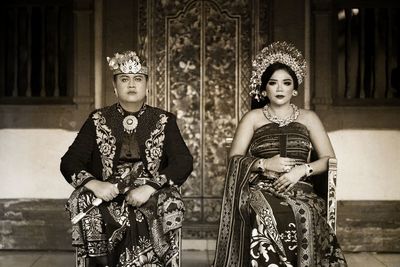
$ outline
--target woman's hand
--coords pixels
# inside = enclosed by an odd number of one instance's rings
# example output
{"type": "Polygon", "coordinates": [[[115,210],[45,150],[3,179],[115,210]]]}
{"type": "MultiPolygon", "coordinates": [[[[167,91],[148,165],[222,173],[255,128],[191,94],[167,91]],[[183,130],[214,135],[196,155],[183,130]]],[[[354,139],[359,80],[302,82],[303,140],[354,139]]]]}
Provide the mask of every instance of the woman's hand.
{"type": "Polygon", "coordinates": [[[156,190],[156,189],[148,185],[142,185],[138,187],[129,191],[125,199],[128,203],[129,204],[133,206],[138,207],[142,205],[147,202],[150,197],[156,190]]]}
{"type": "Polygon", "coordinates": [[[265,159],[263,160],[264,168],[264,169],[268,171],[283,172],[288,172],[295,166],[296,162],[296,160],[292,158],[282,157],[281,158],[279,154],[271,158],[265,159]]]}
{"type": "Polygon", "coordinates": [[[105,201],[110,201],[116,197],[119,193],[117,186],[108,182],[105,182],[97,180],[92,180],[85,184],[85,187],[92,191],[95,195],[96,197],[101,199],[105,201]]]}
{"type": "Polygon", "coordinates": [[[278,192],[288,192],[305,174],[305,166],[303,165],[299,165],[294,167],[287,173],[285,173],[276,180],[273,184],[273,185],[278,192]]]}

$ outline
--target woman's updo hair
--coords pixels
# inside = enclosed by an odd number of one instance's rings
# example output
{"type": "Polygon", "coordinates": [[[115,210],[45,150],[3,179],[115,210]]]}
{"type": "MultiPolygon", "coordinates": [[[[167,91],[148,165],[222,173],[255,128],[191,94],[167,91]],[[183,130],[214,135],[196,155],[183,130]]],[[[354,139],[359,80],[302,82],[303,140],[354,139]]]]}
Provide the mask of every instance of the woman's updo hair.
{"type": "MultiPolygon", "coordinates": [[[[294,84],[294,90],[297,90],[299,85],[298,80],[296,76],[294,71],[288,66],[279,62],[276,62],[267,67],[263,73],[261,77],[261,81],[260,90],[261,93],[266,90],[266,87],[268,82],[273,74],[278,70],[283,70],[287,71],[293,80],[294,84]]],[[[251,104],[251,109],[254,109],[263,107],[270,102],[268,98],[269,97],[265,97],[258,101],[253,98],[251,104]]]]}

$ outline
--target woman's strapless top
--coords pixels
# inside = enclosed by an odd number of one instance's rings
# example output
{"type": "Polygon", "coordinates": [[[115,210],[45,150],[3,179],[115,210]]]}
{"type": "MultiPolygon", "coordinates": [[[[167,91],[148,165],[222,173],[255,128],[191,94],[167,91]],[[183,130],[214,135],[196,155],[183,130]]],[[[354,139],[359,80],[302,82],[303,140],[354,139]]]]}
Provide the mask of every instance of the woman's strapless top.
{"type": "Polygon", "coordinates": [[[308,130],[305,125],[298,122],[293,122],[280,128],[277,123],[269,123],[262,126],[255,131],[248,151],[251,156],[263,158],[269,158],[279,154],[283,157],[295,158],[299,161],[298,164],[308,162],[312,146],[308,130]]]}

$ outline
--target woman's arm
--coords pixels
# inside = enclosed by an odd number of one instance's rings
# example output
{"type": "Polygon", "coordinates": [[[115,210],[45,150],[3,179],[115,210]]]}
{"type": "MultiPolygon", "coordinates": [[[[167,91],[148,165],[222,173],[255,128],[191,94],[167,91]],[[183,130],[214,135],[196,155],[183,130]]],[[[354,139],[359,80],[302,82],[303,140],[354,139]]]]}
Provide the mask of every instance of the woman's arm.
{"type": "Polygon", "coordinates": [[[254,133],[254,123],[256,115],[256,110],[249,111],[251,112],[246,113],[244,117],[240,120],[239,124],[235,132],[231,147],[229,154],[229,158],[230,158],[237,155],[245,155],[254,133]]]}
{"type": "Polygon", "coordinates": [[[335,156],[335,154],[329,138],[321,121],[315,112],[311,111],[307,111],[305,115],[306,125],[309,131],[312,144],[318,155],[318,160],[314,161],[309,164],[313,170],[313,174],[319,174],[325,172],[328,168],[328,159],[335,156]]]}

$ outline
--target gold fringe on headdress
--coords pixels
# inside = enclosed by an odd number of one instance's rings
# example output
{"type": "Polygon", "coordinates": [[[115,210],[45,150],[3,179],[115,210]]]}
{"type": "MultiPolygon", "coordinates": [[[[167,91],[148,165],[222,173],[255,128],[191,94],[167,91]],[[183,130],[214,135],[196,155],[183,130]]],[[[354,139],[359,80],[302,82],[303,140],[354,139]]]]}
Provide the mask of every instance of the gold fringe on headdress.
{"type": "Polygon", "coordinates": [[[250,95],[259,101],[261,97],[260,94],[261,77],[267,67],[277,62],[284,64],[291,68],[294,72],[297,78],[299,84],[301,84],[306,73],[306,62],[301,53],[301,52],[292,45],[283,41],[277,41],[262,49],[262,50],[256,57],[253,61],[252,68],[253,66],[252,76],[250,80],[250,86],[251,88],[250,95]]]}
{"type": "Polygon", "coordinates": [[[113,58],[107,57],[107,61],[111,70],[112,70],[114,75],[122,73],[127,74],[141,74],[148,75],[148,70],[146,66],[141,65],[139,57],[137,56],[136,52],[130,51],[126,51],[121,54],[119,53],[115,53],[113,58]]]}

